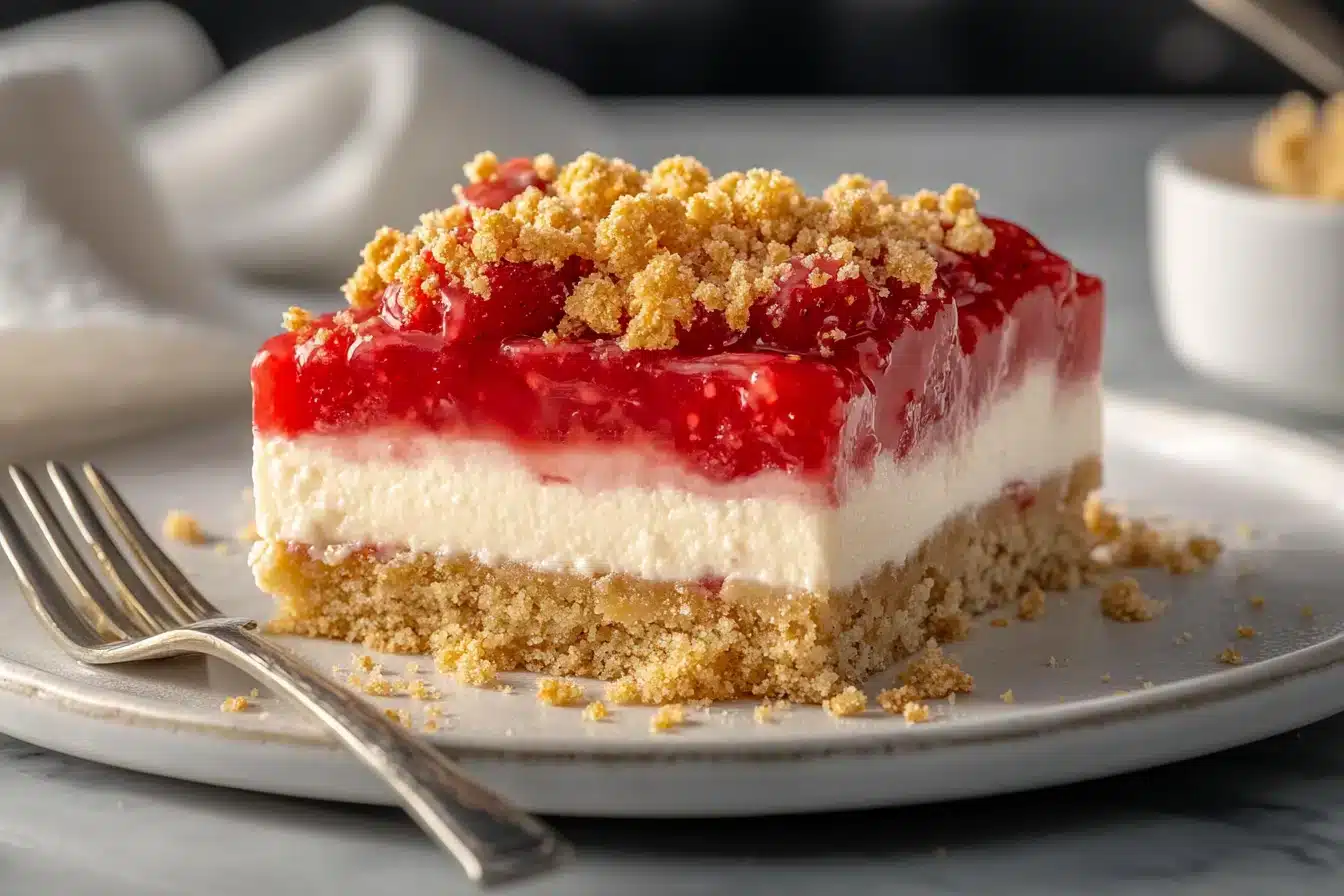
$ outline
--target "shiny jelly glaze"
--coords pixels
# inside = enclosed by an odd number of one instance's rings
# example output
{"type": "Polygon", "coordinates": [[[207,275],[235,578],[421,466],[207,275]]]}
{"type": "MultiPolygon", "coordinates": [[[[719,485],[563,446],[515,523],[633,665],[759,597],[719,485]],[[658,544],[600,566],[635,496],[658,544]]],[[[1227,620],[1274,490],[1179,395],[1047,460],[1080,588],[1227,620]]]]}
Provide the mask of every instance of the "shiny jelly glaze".
{"type": "Polygon", "coordinates": [[[566,293],[583,272],[577,262],[559,269],[504,263],[489,270],[492,298],[487,302],[453,287],[406,312],[392,287],[381,308],[322,319],[298,333],[282,333],[266,342],[253,364],[254,424],[261,434],[352,433],[383,426],[409,426],[453,436],[507,441],[524,454],[561,443],[648,447],[713,481],[724,482],[772,470],[807,476],[831,486],[845,468],[867,465],[880,450],[903,456],[920,446],[957,437],[997,391],[1014,386],[1030,365],[1052,365],[1063,381],[1095,376],[1101,360],[1103,284],[1073,267],[1015,224],[991,219],[997,245],[987,257],[942,252],[936,286],[928,293],[896,284],[881,298],[862,281],[831,279],[821,290],[808,286],[805,275],[782,277],[777,294],[756,304],[748,331],[736,334],[716,315],[702,315],[683,334],[677,349],[624,351],[611,340],[583,339],[546,344],[539,335],[558,321],[566,293]]]}

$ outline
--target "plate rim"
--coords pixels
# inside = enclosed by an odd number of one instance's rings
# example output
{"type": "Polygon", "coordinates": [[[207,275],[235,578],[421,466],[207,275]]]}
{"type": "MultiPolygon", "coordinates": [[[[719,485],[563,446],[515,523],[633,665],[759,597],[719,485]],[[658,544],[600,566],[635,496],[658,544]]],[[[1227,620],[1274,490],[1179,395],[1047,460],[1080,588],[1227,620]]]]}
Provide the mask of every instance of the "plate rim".
{"type": "MultiPolygon", "coordinates": [[[[706,743],[666,738],[646,742],[590,741],[581,750],[567,744],[506,746],[494,735],[465,735],[448,730],[429,737],[432,743],[462,759],[503,761],[578,761],[641,764],[665,762],[760,762],[902,754],[949,747],[982,746],[1117,724],[1139,716],[1151,716],[1203,705],[1232,701],[1344,664],[1344,631],[1310,646],[1245,666],[1215,671],[1127,694],[1101,696],[1060,705],[1025,708],[1009,714],[965,721],[952,719],[931,726],[894,726],[888,730],[855,731],[811,738],[806,742],[706,743]]],[[[308,733],[265,728],[260,720],[184,718],[152,710],[153,700],[131,697],[132,707],[108,703],[106,688],[44,671],[0,654],[0,690],[28,699],[52,701],[65,711],[110,724],[184,732],[271,745],[338,750],[338,745],[319,731],[308,733]]],[[[1106,391],[1104,408],[1107,419],[1117,414],[1186,428],[1214,426],[1314,463],[1344,484],[1344,449],[1316,437],[1239,415],[1106,391]]]]}

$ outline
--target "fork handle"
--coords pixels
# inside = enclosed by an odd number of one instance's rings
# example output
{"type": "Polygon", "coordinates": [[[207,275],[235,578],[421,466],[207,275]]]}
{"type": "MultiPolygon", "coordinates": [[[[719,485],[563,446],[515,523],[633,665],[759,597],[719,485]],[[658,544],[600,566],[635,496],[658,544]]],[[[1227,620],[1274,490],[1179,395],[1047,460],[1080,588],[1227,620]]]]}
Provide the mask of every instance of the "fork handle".
{"type": "Polygon", "coordinates": [[[317,672],[291,651],[260,636],[253,621],[217,619],[185,629],[195,634],[200,650],[242,669],[299,703],[336,735],[349,750],[392,788],[411,817],[460,862],[470,879],[485,887],[547,871],[571,856],[569,845],[547,826],[478,785],[420,737],[391,720],[369,702],[317,672]]]}

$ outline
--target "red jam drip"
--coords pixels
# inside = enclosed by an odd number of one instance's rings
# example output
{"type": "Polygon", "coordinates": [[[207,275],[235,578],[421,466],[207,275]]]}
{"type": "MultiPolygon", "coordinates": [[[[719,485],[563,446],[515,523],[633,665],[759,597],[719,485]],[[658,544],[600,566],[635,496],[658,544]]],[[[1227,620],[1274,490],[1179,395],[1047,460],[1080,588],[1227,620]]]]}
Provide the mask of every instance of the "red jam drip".
{"type": "Polygon", "coordinates": [[[559,320],[565,297],[585,269],[502,263],[487,271],[492,287],[489,301],[450,286],[439,297],[417,297],[408,313],[396,288],[389,288],[380,309],[356,313],[348,324],[324,317],[304,333],[282,333],[266,342],[253,364],[254,424],[266,434],[351,433],[385,425],[407,425],[439,433],[510,441],[523,452],[561,443],[642,446],[678,456],[687,468],[720,483],[775,469],[832,484],[845,466],[868,463],[881,450],[903,456],[919,445],[957,437],[989,396],[1018,382],[1030,364],[1053,364],[1061,379],[1074,381],[1094,375],[1100,366],[1103,285],[1044,248],[1031,234],[1006,221],[986,219],[996,236],[995,249],[985,258],[942,251],[936,285],[928,294],[893,282],[882,298],[860,277],[812,286],[802,265],[781,279],[777,294],[756,304],[746,333],[731,331],[720,315],[701,315],[683,332],[677,350],[625,351],[609,340],[576,340],[547,345],[539,336],[559,320]]]}

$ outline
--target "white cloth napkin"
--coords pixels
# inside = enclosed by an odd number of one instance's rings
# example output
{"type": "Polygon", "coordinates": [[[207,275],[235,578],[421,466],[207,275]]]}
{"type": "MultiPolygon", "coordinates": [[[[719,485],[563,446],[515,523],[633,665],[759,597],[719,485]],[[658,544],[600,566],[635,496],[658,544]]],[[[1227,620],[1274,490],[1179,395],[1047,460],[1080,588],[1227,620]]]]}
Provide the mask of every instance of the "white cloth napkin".
{"type": "Polygon", "coordinates": [[[261,303],[236,284],[247,277],[281,280],[332,296],[358,260],[357,251],[379,225],[412,226],[421,212],[452,202],[451,185],[461,180],[461,164],[482,148],[513,156],[550,152],[561,158],[608,146],[594,109],[572,87],[470,37],[398,7],[375,7],[329,29],[274,50],[221,77],[218,58],[197,25],[171,7],[155,3],[128,3],[62,16],[0,34],[0,458],[137,429],[222,400],[246,396],[248,362],[260,338],[277,327],[284,296],[261,303]]]}

